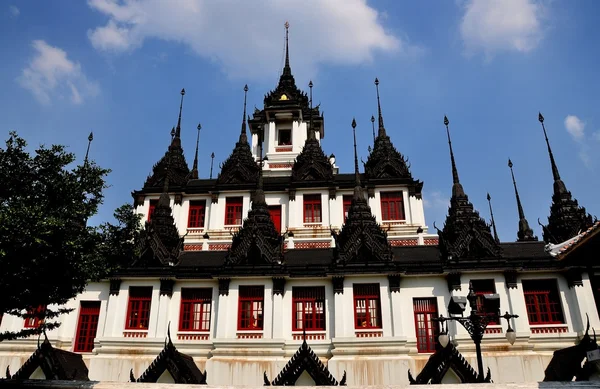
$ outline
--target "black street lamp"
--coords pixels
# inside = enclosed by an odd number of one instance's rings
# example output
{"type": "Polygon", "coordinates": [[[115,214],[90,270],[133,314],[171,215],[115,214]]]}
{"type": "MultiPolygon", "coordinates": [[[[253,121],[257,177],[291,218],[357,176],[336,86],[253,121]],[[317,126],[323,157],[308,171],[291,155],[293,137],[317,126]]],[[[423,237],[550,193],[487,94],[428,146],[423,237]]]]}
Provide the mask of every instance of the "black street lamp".
{"type": "MultiPolygon", "coordinates": [[[[481,343],[485,330],[490,322],[498,320],[502,318],[506,319],[508,323],[508,328],[506,333],[506,337],[509,343],[513,345],[516,339],[516,334],[510,324],[510,318],[518,318],[518,315],[509,314],[508,312],[501,316],[497,313],[478,312],[477,307],[477,296],[474,291],[471,283],[469,283],[469,294],[465,297],[452,297],[448,307],[449,317],[442,316],[431,319],[442,324],[442,331],[439,336],[440,345],[444,348],[448,345],[449,341],[448,332],[443,329],[445,321],[454,321],[459,323],[466,329],[474,343],[475,343],[479,376],[479,380],[483,382],[484,378],[483,363],[481,351],[481,343]],[[463,318],[463,313],[466,307],[466,300],[468,300],[471,308],[471,312],[469,316],[463,318]]],[[[499,312],[499,299],[497,295],[484,295],[484,300],[495,306],[493,312],[499,312]]]]}

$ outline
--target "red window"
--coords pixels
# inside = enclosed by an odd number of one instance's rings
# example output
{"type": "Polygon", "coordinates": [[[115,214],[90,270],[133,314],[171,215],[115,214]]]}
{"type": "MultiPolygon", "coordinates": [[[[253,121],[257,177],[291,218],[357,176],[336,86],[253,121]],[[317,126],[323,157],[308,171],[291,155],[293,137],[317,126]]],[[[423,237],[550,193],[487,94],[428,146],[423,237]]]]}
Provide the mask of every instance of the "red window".
{"type": "Polygon", "coordinates": [[[289,129],[280,129],[278,133],[278,144],[279,146],[286,145],[290,145],[292,144],[291,139],[291,130],[289,129]]]}
{"type": "Polygon", "coordinates": [[[264,286],[260,286],[240,286],[239,291],[238,323],[238,330],[263,330],[263,316],[264,294],[264,286]]]}
{"type": "Polygon", "coordinates": [[[206,200],[200,200],[198,201],[190,201],[188,219],[188,228],[203,228],[205,221],[205,216],[206,200]]]}
{"type": "Polygon", "coordinates": [[[381,316],[380,293],[380,289],[379,284],[353,284],[354,305],[355,327],[356,329],[381,328],[381,316]]]}
{"type": "Polygon", "coordinates": [[[490,325],[496,325],[500,324],[497,319],[497,315],[499,315],[499,311],[495,311],[486,305],[484,295],[489,294],[496,294],[495,283],[493,279],[484,279],[482,280],[471,280],[471,284],[477,297],[476,300],[476,310],[480,313],[488,315],[494,317],[489,322],[490,325]]]}
{"type": "Polygon", "coordinates": [[[158,203],[158,200],[150,200],[149,208],[148,212],[148,216],[147,221],[151,220],[153,214],[156,207],[158,203]]]}
{"type": "Polygon", "coordinates": [[[225,225],[242,225],[243,197],[227,197],[226,202],[225,225]]]}
{"type": "Polygon", "coordinates": [[[419,352],[434,352],[436,341],[439,331],[439,326],[432,320],[438,316],[437,306],[437,302],[435,298],[413,298],[413,304],[415,325],[417,341],[417,348],[419,352]]]}
{"type": "Polygon", "coordinates": [[[557,282],[554,278],[550,280],[523,280],[522,283],[529,323],[532,325],[543,324],[564,324],[564,319],[557,286],[557,282]]]}
{"type": "Polygon", "coordinates": [[[46,310],[46,305],[39,305],[38,307],[29,309],[27,310],[26,315],[37,315],[34,317],[26,317],[24,323],[24,328],[38,328],[43,321],[43,314],[46,310]]]}
{"type": "Polygon", "coordinates": [[[127,316],[126,329],[136,329],[147,330],[149,326],[149,321],[152,293],[152,287],[129,287],[129,296],[127,316]]]}
{"type": "Polygon", "coordinates": [[[268,208],[270,215],[270,216],[275,226],[275,229],[279,232],[281,232],[281,207],[282,206],[279,205],[275,206],[269,206],[268,208]]]}
{"type": "Polygon", "coordinates": [[[179,330],[182,331],[209,331],[210,329],[212,294],[212,288],[182,288],[182,294],[179,330]]]}
{"type": "Polygon", "coordinates": [[[308,195],[303,195],[304,207],[304,223],[321,223],[321,194],[312,194],[308,195]]]}
{"type": "Polygon", "coordinates": [[[293,308],[292,329],[295,331],[300,331],[304,329],[307,331],[325,331],[325,287],[293,287],[292,291],[293,299],[293,308]]]}
{"type": "Polygon", "coordinates": [[[347,217],[348,217],[349,208],[350,208],[353,196],[354,195],[344,195],[343,198],[343,212],[344,222],[345,222],[347,217]]]}
{"type": "Polygon", "coordinates": [[[94,345],[94,340],[96,336],[100,310],[100,301],[81,301],[80,310],[74,347],[74,352],[92,352],[94,345]]]}
{"type": "Polygon", "coordinates": [[[388,221],[397,220],[405,220],[403,201],[403,194],[401,190],[397,192],[381,192],[380,196],[381,200],[382,220],[388,221]]]}

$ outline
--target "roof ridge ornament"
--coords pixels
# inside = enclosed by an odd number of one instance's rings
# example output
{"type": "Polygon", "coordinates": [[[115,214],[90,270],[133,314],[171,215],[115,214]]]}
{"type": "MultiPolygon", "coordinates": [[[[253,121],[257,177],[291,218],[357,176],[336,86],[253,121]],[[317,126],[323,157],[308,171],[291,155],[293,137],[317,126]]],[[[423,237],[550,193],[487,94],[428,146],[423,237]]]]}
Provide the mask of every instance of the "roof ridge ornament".
{"type": "Polygon", "coordinates": [[[248,88],[247,83],[244,87],[244,95],[243,114],[243,118],[241,128],[241,132],[239,140],[241,142],[247,142],[246,121],[246,116],[247,96],[248,88]]]}
{"type": "Polygon", "coordinates": [[[198,158],[199,140],[200,132],[201,128],[202,128],[200,123],[198,123],[197,130],[197,138],[196,143],[195,156],[191,173],[191,178],[193,179],[197,179],[199,178],[198,171],[198,158]]]}
{"type": "Polygon", "coordinates": [[[489,206],[491,218],[491,224],[493,231],[495,241],[498,243],[500,242],[497,232],[495,221],[492,208],[491,201],[491,197],[488,191],[487,195],[487,199],[489,206]]]}
{"type": "Polygon", "coordinates": [[[520,242],[525,241],[536,241],[538,240],[537,236],[534,236],[533,231],[530,227],[528,222],[525,217],[523,209],[517,187],[516,181],[514,175],[513,168],[513,164],[510,158],[508,160],[508,166],[511,172],[512,179],[517,203],[519,220],[519,227],[517,235],[518,239],[516,240],[520,242]]]}
{"type": "Polygon", "coordinates": [[[449,130],[449,121],[446,115],[444,117],[444,124],[446,128],[447,135],[450,153],[451,161],[452,173],[453,179],[452,196],[463,196],[465,195],[463,187],[460,183],[454,155],[449,130]]]}
{"type": "Polygon", "coordinates": [[[177,124],[175,136],[176,138],[180,138],[181,132],[181,126],[182,108],[183,100],[185,93],[186,93],[184,88],[183,87],[180,93],[181,94],[181,98],[179,110],[178,122],[177,124]]]}
{"type": "Polygon", "coordinates": [[[379,90],[379,82],[378,78],[375,78],[375,83],[377,95],[378,115],[378,136],[385,136],[387,135],[385,129],[383,121],[382,111],[381,108],[379,90]]]}
{"type": "Polygon", "coordinates": [[[289,28],[290,24],[287,20],[284,25],[285,29],[285,64],[283,70],[283,75],[291,75],[291,71],[289,55],[289,28]]]}
{"type": "Polygon", "coordinates": [[[94,138],[93,136],[93,132],[90,132],[89,136],[88,137],[88,143],[86,152],[84,160],[84,165],[82,166],[86,167],[88,163],[89,149],[90,151],[91,142],[92,142],[94,138]]]}

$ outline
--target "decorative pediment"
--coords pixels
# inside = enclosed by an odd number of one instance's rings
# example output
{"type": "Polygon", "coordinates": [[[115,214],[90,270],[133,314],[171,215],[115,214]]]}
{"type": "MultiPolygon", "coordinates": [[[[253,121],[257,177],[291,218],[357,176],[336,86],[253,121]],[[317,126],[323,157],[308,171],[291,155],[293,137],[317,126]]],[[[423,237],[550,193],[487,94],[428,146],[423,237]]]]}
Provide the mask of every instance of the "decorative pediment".
{"type": "Polygon", "coordinates": [[[151,220],[146,222],[144,231],[139,244],[140,253],[140,257],[134,264],[134,266],[160,266],[176,264],[183,247],[183,238],[180,237],[174,222],[171,209],[169,203],[169,197],[166,191],[162,193],[157,205],[151,217],[151,220]]]}
{"type": "Polygon", "coordinates": [[[190,172],[181,146],[181,142],[179,138],[174,138],[165,154],[153,167],[153,172],[147,179],[144,185],[144,189],[151,188],[162,187],[167,176],[171,185],[180,187],[184,187],[187,183],[190,172]]]}
{"type": "Polygon", "coordinates": [[[396,149],[387,135],[381,135],[376,138],[374,147],[365,164],[365,172],[369,180],[370,179],[413,179],[409,169],[410,167],[407,160],[396,149]]]}
{"type": "Polygon", "coordinates": [[[13,376],[8,378],[29,380],[39,368],[47,380],[66,380],[89,381],[88,374],[88,369],[83,360],[81,355],[71,352],[55,348],[54,349],[46,336],[44,341],[13,376]]]}
{"type": "Polygon", "coordinates": [[[202,373],[195,363],[192,357],[179,352],[173,344],[169,333],[164,348],[150,365],[141,375],[139,378],[135,379],[132,370],[130,374],[130,381],[136,382],[156,383],[165,372],[168,372],[176,383],[181,384],[206,384],[206,372],[202,373]]]}
{"type": "Polygon", "coordinates": [[[292,182],[313,181],[333,181],[333,168],[328,158],[323,151],[313,132],[306,141],[306,142],[302,150],[298,155],[292,169],[292,182]]]}
{"type": "Polygon", "coordinates": [[[272,382],[270,382],[265,371],[264,376],[264,380],[265,386],[295,386],[296,382],[303,372],[307,372],[314,381],[316,386],[346,386],[346,371],[340,382],[337,381],[318,357],[308,345],[304,335],[304,340],[302,344],[295,354],[291,358],[282,370],[272,382]]]}
{"type": "MultiPolygon", "coordinates": [[[[475,383],[479,382],[479,375],[465,359],[451,342],[444,348],[439,347],[433,355],[431,355],[423,369],[414,379],[409,369],[408,376],[410,384],[440,384],[447,373],[451,369],[459,379],[461,383],[475,383]]],[[[488,368],[488,372],[483,382],[491,383],[491,374],[488,368]]]]}

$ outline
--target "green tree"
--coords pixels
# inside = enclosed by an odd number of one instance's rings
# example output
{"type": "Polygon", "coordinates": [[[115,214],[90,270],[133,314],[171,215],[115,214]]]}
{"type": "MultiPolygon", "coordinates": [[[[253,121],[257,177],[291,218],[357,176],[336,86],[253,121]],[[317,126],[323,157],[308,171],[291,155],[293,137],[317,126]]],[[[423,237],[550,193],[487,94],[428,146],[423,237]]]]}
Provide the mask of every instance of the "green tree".
{"type": "Polygon", "coordinates": [[[129,259],[135,254],[135,240],[139,230],[139,221],[130,206],[121,207],[116,211],[117,225],[108,223],[95,227],[87,226],[87,220],[96,214],[103,199],[103,191],[106,187],[105,178],[109,172],[90,161],[75,166],[75,155],[66,151],[64,146],[39,147],[32,156],[26,149],[26,141],[11,131],[4,149],[0,148],[0,313],[39,319],[41,324],[35,328],[26,328],[20,331],[0,333],[0,341],[29,336],[59,326],[55,319],[69,309],[58,308],[83,291],[88,281],[100,279],[129,259]]]}

